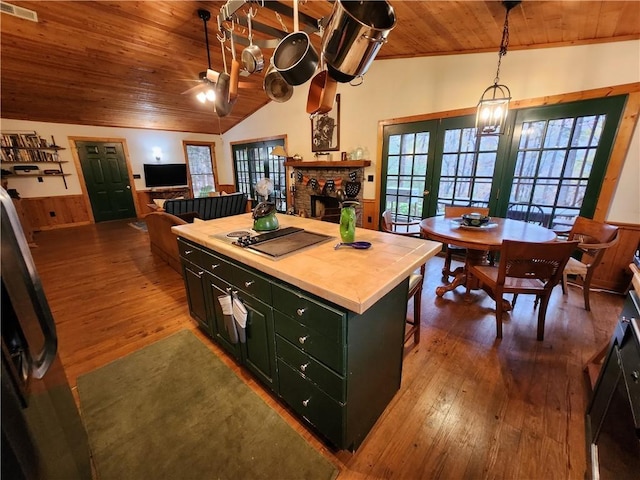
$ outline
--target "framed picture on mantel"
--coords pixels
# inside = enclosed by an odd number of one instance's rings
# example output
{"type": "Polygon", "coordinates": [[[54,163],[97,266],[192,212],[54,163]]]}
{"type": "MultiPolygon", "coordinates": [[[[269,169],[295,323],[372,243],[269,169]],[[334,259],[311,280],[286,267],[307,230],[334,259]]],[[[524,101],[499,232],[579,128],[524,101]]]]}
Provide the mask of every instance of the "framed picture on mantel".
{"type": "Polygon", "coordinates": [[[337,94],[332,110],[325,114],[315,115],[311,117],[312,147],[312,152],[336,151],[340,149],[340,138],[339,134],[340,128],[340,94],[337,94]]]}

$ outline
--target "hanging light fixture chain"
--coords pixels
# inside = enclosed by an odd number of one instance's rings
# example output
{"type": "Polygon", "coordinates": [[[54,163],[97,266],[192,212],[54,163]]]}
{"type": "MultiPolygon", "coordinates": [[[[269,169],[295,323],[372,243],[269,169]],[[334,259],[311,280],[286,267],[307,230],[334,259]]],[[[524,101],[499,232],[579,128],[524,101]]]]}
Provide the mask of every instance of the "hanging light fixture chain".
{"type": "Polygon", "coordinates": [[[501,60],[503,56],[507,54],[508,47],[509,41],[509,29],[508,20],[509,12],[512,7],[506,5],[506,10],[502,36],[500,45],[499,56],[497,67],[496,75],[494,80],[494,84],[498,85],[499,81],[499,75],[501,64],[501,60]]]}

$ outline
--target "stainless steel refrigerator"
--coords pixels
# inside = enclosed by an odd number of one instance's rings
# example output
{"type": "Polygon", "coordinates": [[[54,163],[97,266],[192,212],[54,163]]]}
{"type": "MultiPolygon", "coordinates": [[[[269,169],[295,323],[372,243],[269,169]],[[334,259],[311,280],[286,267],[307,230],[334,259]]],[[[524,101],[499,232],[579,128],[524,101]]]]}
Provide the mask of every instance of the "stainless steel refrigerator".
{"type": "Polygon", "coordinates": [[[12,200],[5,190],[0,187],[1,213],[1,344],[2,352],[1,375],[1,479],[92,479],[90,456],[87,436],[57,352],[57,338],[55,324],[12,200]]]}

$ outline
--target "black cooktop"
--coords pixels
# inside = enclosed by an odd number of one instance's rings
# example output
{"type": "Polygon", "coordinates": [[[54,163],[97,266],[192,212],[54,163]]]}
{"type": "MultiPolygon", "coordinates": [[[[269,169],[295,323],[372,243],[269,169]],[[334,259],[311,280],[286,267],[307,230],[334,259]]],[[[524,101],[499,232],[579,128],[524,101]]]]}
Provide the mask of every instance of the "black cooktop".
{"type": "Polygon", "coordinates": [[[233,244],[241,247],[250,249],[267,255],[274,258],[278,258],[307,247],[329,240],[334,237],[322,234],[306,231],[304,229],[296,227],[286,227],[280,229],[256,235],[247,235],[239,237],[233,244]]]}

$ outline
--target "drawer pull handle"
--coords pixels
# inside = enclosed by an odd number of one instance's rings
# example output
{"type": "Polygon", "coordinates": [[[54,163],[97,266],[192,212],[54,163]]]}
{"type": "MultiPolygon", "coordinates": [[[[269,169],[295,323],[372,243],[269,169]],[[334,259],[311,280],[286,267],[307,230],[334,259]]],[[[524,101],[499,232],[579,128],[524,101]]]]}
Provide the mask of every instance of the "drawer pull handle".
{"type": "Polygon", "coordinates": [[[219,264],[211,264],[211,268],[212,270],[217,268],[221,265],[219,264]]]}
{"type": "Polygon", "coordinates": [[[633,371],[631,374],[631,376],[635,382],[638,382],[639,378],[640,380],[640,375],[638,371],[633,371]]]}
{"type": "Polygon", "coordinates": [[[188,255],[192,253],[194,251],[192,250],[185,250],[184,253],[186,255],[188,255]]]}
{"type": "Polygon", "coordinates": [[[307,400],[302,401],[302,405],[305,407],[308,407],[310,401],[310,397],[309,399],[305,399],[307,400]]]}
{"type": "Polygon", "coordinates": [[[247,288],[254,284],[256,282],[253,280],[249,280],[251,281],[246,281],[244,284],[246,288],[247,288]]]}
{"type": "Polygon", "coordinates": [[[304,364],[299,365],[301,366],[299,367],[302,372],[305,372],[309,365],[309,362],[308,362],[304,364]]]}
{"type": "Polygon", "coordinates": [[[201,277],[204,273],[204,271],[199,271],[198,273],[198,277],[201,277]]]}
{"type": "Polygon", "coordinates": [[[298,338],[298,340],[300,344],[304,344],[308,338],[308,335],[304,335],[306,336],[302,336],[298,338]]]}
{"type": "Polygon", "coordinates": [[[306,308],[298,308],[297,311],[297,315],[299,316],[303,316],[304,312],[305,314],[306,308]]]}

